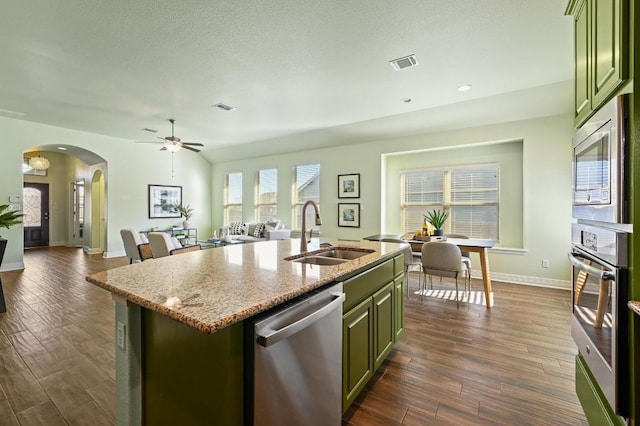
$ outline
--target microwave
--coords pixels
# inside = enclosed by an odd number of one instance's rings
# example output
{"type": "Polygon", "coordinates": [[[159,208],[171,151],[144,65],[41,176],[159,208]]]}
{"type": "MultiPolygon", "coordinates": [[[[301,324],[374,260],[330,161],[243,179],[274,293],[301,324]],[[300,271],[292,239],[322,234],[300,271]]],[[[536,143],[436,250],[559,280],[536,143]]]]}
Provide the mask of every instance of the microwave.
{"type": "Polygon", "coordinates": [[[573,217],[579,221],[587,221],[602,222],[606,224],[628,224],[628,211],[626,191],[626,147],[625,140],[627,123],[626,110],[628,103],[627,95],[620,95],[611,100],[597,112],[578,130],[573,139],[573,171],[572,175],[573,207],[573,217]]]}

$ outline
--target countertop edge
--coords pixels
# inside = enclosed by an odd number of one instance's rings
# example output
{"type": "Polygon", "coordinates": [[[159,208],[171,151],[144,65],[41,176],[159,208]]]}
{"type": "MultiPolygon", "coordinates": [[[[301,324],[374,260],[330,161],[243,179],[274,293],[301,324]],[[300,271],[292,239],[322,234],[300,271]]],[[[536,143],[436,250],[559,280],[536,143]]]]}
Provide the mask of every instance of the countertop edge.
{"type": "Polygon", "coordinates": [[[633,313],[639,316],[640,316],[640,301],[629,301],[627,305],[630,310],[632,310],[633,313]]]}
{"type": "Polygon", "coordinates": [[[204,333],[211,334],[258,314],[311,291],[331,283],[348,279],[374,266],[389,260],[402,253],[402,248],[397,251],[383,254],[370,262],[355,268],[342,275],[331,277],[317,281],[314,285],[280,295],[280,297],[274,298],[268,303],[258,304],[213,322],[207,323],[199,321],[190,316],[148,299],[137,296],[127,291],[92,278],[92,276],[87,276],[86,281],[108,291],[142,307],[166,316],[204,333]]]}

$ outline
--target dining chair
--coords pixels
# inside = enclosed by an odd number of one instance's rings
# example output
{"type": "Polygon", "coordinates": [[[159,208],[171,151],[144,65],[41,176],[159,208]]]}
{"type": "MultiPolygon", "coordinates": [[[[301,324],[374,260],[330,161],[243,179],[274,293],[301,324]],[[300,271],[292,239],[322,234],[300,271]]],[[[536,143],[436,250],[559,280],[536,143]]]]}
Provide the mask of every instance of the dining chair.
{"type": "Polygon", "coordinates": [[[432,275],[448,278],[454,278],[456,287],[456,302],[458,307],[459,305],[458,276],[463,275],[467,267],[462,261],[461,251],[455,244],[444,241],[436,241],[434,242],[426,242],[422,247],[422,262],[423,282],[424,288],[422,294],[426,293],[426,275],[428,275],[430,284],[432,284],[432,275]]]}
{"type": "MultiPolygon", "coordinates": [[[[467,282],[469,289],[469,293],[471,288],[471,267],[472,269],[471,252],[461,252],[462,261],[466,266],[466,274],[467,282]]],[[[469,239],[469,237],[465,235],[461,234],[448,234],[446,235],[448,238],[465,239],[469,239]]]]}
{"type": "MultiPolygon", "coordinates": [[[[411,248],[411,245],[407,241],[397,238],[384,238],[379,241],[384,242],[388,242],[401,244],[403,246],[404,258],[404,273],[406,278],[407,296],[408,299],[410,291],[409,286],[409,277],[408,272],[413,268],[417,267],[421,267],[422,264],[419,255],[414,253],[411,248]]],[[[419,276],[419,289],[421,289],[421,273],[419,276]]]]}
{"type": "Polygon", "coordinates": [[[149,242],[151,246],[151,250],[154,258],[158,258],[192,251],[196,251],[201,249],[201,245],[196,245],[183,247],[177,239],[177,238],[169,236],[166,232],[150,232],[148,235],[149,242]]]}
{"type": "Polygon", "coordinates": [[[121,229],[120,232],[127,257],[129,257],[131,263],[138,261],[143,261],[152,257],[151,249],[148,241],[144,241],[139,232],[133,229],[121,229]]]}

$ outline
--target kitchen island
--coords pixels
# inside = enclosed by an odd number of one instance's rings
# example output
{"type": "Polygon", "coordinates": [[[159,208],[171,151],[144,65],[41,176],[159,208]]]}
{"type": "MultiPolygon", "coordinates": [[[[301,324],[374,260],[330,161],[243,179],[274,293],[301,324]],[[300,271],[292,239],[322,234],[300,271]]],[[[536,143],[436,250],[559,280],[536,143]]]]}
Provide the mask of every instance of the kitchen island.
{"type": "MultiPolygon", "coordinates": [[[[182,424],[196,424],[205,420],[209,424],[244,424],[246,408],[244,401],[248,378],[244,374],[245,353],[243,323],[256,315],[318,288],[340,281],[345,282],[346,300],[343,330],[345,345],[344,369],[348,372],[343,400],[346,408],[389,352],[402,332],[402,302],[403,262],[401,245],[365,241],[351,242],[326,240],[335,246],[346,246],[355,251],[373,251],[340,264],[322,266],[295,262],[284,259],[299,254],[299,240],[293,239],[217,248],[151,260],[91,275],[86,280],[111,292],[116,303],[116,403],[118,424],[135,424],[176,421],[182,424]],[[361,329],[371,347],[370,362],[364,362],[361,350],[349,344],[349,338],[361,329]],[[347,316],[357,308],[362,310],[368,302],[370,315],[360,315],[357,322],[349,322],[347,316]],[[377,297],[379,291],[393,289],[388,297],[377,297]],[[368,318],[369,327],[361,328],[362,318],[368,318]],[[389,324],[384,327],[383,318],[389,318],[389,324]]],[[[307,248],[311,252],[320,248],[316,239],[307,248]]]]}

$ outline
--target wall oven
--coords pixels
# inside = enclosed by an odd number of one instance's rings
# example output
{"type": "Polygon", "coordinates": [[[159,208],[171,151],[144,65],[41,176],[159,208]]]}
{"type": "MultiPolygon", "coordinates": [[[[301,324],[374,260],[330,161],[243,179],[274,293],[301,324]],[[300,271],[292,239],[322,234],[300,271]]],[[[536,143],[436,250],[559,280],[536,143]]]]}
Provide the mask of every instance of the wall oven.
{"type": "Polygon", "coordinates": [[[573,217],[580,220],[603,222],[611,224],[628,224],[627,203],[625,195],[625,179],[626,165],[625,156],[627,96],[622,95],[615,98],[603,107],[578,130],[573,140],[573,217]]]}
{"type": "Polygon", "coordinates": [[[587,364],[611,406],[618,415],[628,416],[629,366],[627,337],[628,333],[627,309],[628,291],[628,233],[616,230],[576,223],[572,227],[572,251],[569,255],[573,270],[572,275],[572,306],[571,333],[581,355],[587,364]]]}

